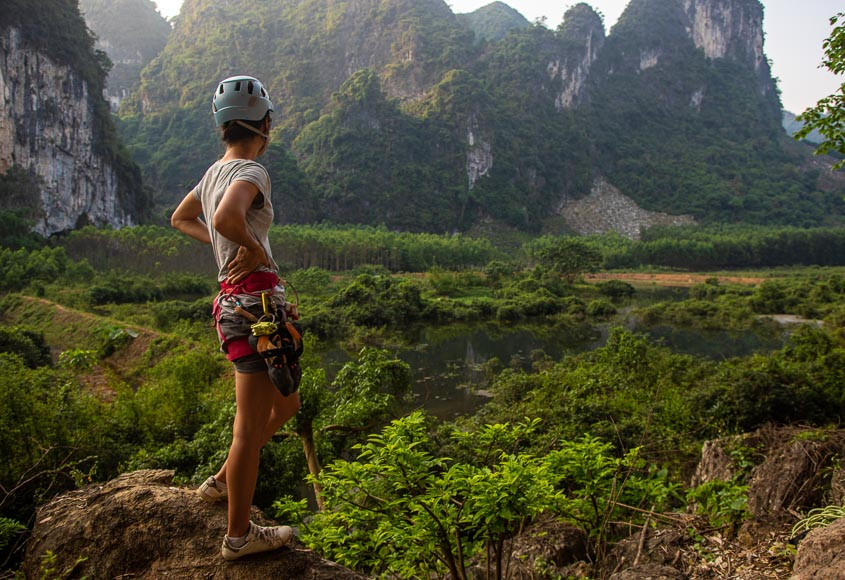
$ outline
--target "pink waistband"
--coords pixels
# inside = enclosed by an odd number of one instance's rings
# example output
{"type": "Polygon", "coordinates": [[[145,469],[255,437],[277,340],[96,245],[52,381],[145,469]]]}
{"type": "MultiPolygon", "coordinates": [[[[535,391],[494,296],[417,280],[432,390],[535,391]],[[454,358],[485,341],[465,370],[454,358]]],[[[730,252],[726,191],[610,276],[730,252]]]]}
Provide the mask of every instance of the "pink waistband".
{"type": "Polygon", "coordinates": [[[279,283],[279,278],[274,272],[259,271],[250,273],[245,279],[235,284],[231,284],[224,280],[220,282],[220,287],[222,291],[231,294],[246,294],[255,293],[275,287],[279,283]]]}

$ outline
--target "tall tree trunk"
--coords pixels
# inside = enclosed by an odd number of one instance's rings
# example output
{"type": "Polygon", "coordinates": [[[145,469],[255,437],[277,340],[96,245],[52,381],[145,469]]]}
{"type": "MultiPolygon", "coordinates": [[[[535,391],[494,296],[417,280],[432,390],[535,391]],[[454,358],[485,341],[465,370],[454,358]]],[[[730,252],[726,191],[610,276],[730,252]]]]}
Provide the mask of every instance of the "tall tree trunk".
{"type": "MultiPolygon", "coordinates": [[[[309,471],[312,476],[317,477],[321,474],[321,468],[314,440],[313,428],[312,424],[309,420],[306,424],[301,424],[297,432],[302,442],[305,455],[309,471]]],[[[319,484],[315,482],[313,485],[318,509],[323,512],[324,507],[322,495],[322,490],[319,484]]]]}

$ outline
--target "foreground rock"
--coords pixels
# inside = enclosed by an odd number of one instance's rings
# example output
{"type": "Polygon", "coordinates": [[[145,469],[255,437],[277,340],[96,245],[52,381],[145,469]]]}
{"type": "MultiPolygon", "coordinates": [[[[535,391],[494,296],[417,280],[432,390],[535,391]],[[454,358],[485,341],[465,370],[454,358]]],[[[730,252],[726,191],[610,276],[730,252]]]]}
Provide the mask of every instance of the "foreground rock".
{"type": "Polygon", "coordinates": [[[793,580],[828,579],[845,578],[845,519],[839,519],[826,527],[812,530],[800,544],[794,566],[793,580]]]}
{"type": "Polygon", "coordinates": [[[613,580],[688,578],[692,579],[731,578],[742,580],[776,580],[845,579],[845,519],[835,522],[826,528],[813,531],[804,538],[791,538],[791,531],[798,518],[812,509],[842,504],[845,497],[845,477],[839,465],[845,454],[845,429],[807,429],[769,426],[748,434],[711,441],[704,445],[701,461],[692,479],[692,488],[716,480],[737,482],[748,486],[748,520],[739,525],[713,526],[705,517],[688,514],[657,514],[656,528],[642,531],[618,542],[602,563],[601,571],[613,580]],[[794,562],[792,556],[796,542],[799,547],[794,562]]]}
{"type": "MultiPolygon", "coordinates": [[[[317,580],[340,580],[365,578],[360,575],[326,560],[297,541],[275,552],[250,556],[235,562],[227,562],[220,556],[220,545],[226,529],[226,504],[207,504],[190,489],[172,486],[173,471],[149,470],[125,474],[105,484],[93,485],[57,497],[38,510],[34,530],[28,545],[23,570],[27,578],[39,578],[42,559],[50,551],[56,558],[52,567],[68,577],[103,578],[251,579],[266,578],[291,578],[317,580]]],[[[252,519],[258,523],[270,523],[256,509],[252,519]]]]}

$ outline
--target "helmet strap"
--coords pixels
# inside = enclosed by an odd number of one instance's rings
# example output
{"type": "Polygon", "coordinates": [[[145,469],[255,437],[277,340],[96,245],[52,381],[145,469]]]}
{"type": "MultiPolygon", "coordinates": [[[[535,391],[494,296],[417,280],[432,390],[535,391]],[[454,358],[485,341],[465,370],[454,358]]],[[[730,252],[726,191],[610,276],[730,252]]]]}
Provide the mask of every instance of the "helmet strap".
{"type": "Polygon", "coordinates": [[[252,126],[240,120],[233,121],[238,125],[258,135],[262,136],[265,140],[269,140],[269,135],[264,133],[252,126]]]}

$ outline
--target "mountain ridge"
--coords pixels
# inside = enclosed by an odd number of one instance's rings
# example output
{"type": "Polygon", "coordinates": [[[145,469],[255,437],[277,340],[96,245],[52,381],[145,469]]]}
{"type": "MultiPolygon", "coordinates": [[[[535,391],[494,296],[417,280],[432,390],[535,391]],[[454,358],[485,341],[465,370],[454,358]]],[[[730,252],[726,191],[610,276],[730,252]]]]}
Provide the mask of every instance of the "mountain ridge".
{"type": "MultiPolygon", "coordinates": [[[[734,222],[815,225],[838,223],[843,212],[840,189],[807,164],[809,149],[793,147],[781,126],[781,104],[763,49],[761,4],[756,0],[633,0],[608,34],[600,17],[586,2],[573,5],[554,31],[537,23],[510,29],[497,40],[487,40],[442,0],[350,0],[346,2],[290,1],[270,13],[251,0],[186,0],[165,48],[142,70],[140,86],[124,101],[119,114],[120,131],[149,184],[158,192],[156,202],[162,212],[191,188],[220,147],[208,110],[209,95],[218,80],[232,74],[251,73],[265,81],[277,107],[272,146],[263,160],[274,179],[274,200],[280,222],[367,223],[414,231],[464,231],[487,219],[527,231],[561,233],[557,211],[565,201],[587,197],[596,179],[603,178],[646,211],[692,216],[701,223],[734,222]]],[[[496,2],[468,16],[498,12],[500,30],[514,14],[496,2]]]]}

